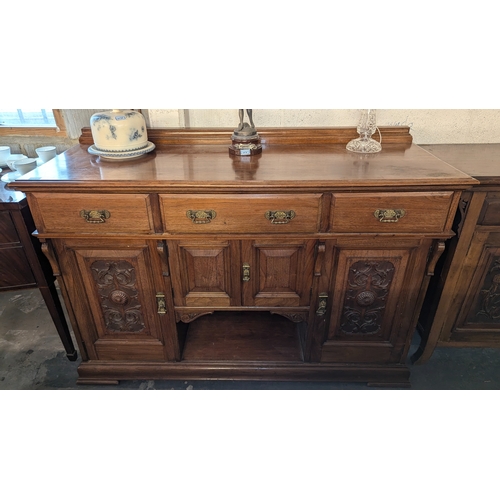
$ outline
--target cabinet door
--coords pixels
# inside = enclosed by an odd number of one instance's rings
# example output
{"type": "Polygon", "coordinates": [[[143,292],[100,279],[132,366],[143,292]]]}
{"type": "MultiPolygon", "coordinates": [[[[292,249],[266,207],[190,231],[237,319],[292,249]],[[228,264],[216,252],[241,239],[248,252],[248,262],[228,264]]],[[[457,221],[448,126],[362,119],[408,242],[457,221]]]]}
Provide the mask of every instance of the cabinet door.
{"type": "Polygon", "coordinates": [[[269,307],[292,307],[309,306],[313,276],[314,254],[316,240],[275,240],[262,240],[242,241],[242,259],[240,273],[242,280],[242,300],[244,306],[269,307]]]}
{"type": "Polygon", "coordinates": [[[237,306],[241,304],[240,293],[240,252],[239,241],[209,241],[187,240],[185,241],[168,241],[170,266],[174,293],[174,305],[180,307],[222,307],[237,306]]]}
{"type": "Polygon", "coordinates": [[[429,248],[429,244],[419,245],[420,241],[390,241],[385,242],[365,242],[365,248],[372,247],[370,250],[355,248],[348,241],[344,247],[339,240],[335,258],[333,288],[330,292],[329,302],[330,320],[327,336],[322,348],[321,361],[346,362],[375,362],[379,363],[402,362],[402,354],[416,323],[416,312],[417,300],[424,275],[429,248]]]}
{"type": "Polygon", "coordinates": [[[109,360],[172,360],[178,356],[173,329],[169,323],[174,321],[163,306],[165,302],[162,281],[161,266],[154,242],[115,241],[95,240],[90,241],[76,240],[67,240],[54,242],[66,287],[80,332],[90,359],[109,360]]]}
{"type": "Polygon", "coordinates": [[[492,346],[496,345],[500,346],[500,232],[476,231],[464,263],[456,302],[461,304],[456,322],[452,330],[450,340],[461,342],[467,342],[471,345],[485,343],[492,346]]]}
{"type": "Polygon", "coordinates": [[[305,307],[309,305],[313,271],[315,240],[275,240],[212,241],[204,242],[195,240],[177,241],[169,241],[169,255],[174,293],[174,304],[179,307],[215,307],[219,308],[240,306],[249,307],[305,307]]]}

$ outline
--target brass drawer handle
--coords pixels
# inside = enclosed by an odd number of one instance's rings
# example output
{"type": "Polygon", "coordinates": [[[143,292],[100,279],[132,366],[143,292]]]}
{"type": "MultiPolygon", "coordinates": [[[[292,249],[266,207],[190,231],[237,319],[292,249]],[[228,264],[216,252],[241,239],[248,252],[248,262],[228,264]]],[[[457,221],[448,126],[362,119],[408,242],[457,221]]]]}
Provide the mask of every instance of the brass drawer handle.
{"type": "Polygon", "coordinates": [[[296,215],[295,211],[291,210],[286,211],[279,210],[275,211],[267,211],[264,216],[273,224],[286,224],[290,222],[296,215]]]}
{"type": "Polygon", "coordinates": [[[243,267],[243,279],[242,277],[243,282],[247,282],[250,281],[250,266],[248,263],[244,263],[242,267],[243,267]]]}
{"type": "Polygon", "coordinates": [[[80,210],[80,216],[85,219],[86,222],[95,224],[100,223],[105,223],[106,219],[110,218],[110,212],[106,210],[80,210]]]}
{"type": "Polygon", "coordinates": [[[397,223],[400,218],[404,217],[406,213],[404,209],[379,209],[374,212],[374,217],[378,219],[381,223],[397,223]]]}
{"type": "Polygon", "coordinates": [[[216,212],[213,210],[187,210],[186,215],[193,223],[198,224],[204,224],[209,223],[216,218],[216,212]]]}

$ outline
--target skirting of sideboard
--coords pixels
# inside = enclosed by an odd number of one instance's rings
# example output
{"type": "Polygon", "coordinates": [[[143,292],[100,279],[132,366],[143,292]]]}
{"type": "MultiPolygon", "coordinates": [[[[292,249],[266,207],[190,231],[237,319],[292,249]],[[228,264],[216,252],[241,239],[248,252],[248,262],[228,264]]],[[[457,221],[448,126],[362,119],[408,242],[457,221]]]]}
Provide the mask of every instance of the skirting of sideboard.
{"type": "Polygon", "coordinates": [[[107,384],[116,383],[121,380],[157,380],[161,379],[182,380],[234,380],[299,381],[351,382],[366,383],[372,386],[379,386],[410,387],[409,379],[410,371],[406,365],[359,365],[320,363],[285,363],[219,362],[212,362],[140,363],[130,362],[126,363],[112,362],[87,361],[81,363],[78,369],[79,378],[78,384],[107,384]]]}

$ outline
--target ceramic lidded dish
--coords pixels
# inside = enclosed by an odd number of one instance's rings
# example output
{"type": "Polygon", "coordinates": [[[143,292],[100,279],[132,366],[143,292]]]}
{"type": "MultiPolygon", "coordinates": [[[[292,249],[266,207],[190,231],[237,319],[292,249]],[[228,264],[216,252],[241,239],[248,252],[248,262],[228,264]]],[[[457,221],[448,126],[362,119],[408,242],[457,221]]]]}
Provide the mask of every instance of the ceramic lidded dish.
{"type": "Polygon", "coordinates": [[[147,129],[145,120],[142,114],[136,111],[130,110],[113,110],[94,114],[90,119],[90,124],[94,145],[89,147],[88,151],[92,154],[96,154],[105,158],[121,158],[136,157],[151,151],[155,148],[154,144],[148,141],[147,129]]]}

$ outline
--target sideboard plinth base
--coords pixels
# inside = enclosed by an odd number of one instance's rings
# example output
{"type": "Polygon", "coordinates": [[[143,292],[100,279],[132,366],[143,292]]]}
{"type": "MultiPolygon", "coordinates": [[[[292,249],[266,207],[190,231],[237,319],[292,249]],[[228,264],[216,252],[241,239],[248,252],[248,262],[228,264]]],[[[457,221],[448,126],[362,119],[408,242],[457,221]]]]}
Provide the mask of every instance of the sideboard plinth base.
{"type": "Polygon", "coordinates": [[[79,383],[107,383],[103,381],[130,380],[240,380],[279,381],[288,382],[295,381],[344,382],[367,383],[374,386],[387,387],[410,387],[409,379],[410,371],[405,365],[393,365],[389,366],[312,363],[284,363],[280,364],[266,363],[239,362],[215,363],[206,362],[148,363],[127,363],[90,361],[81,363],[78,369],[79,383]]]}

